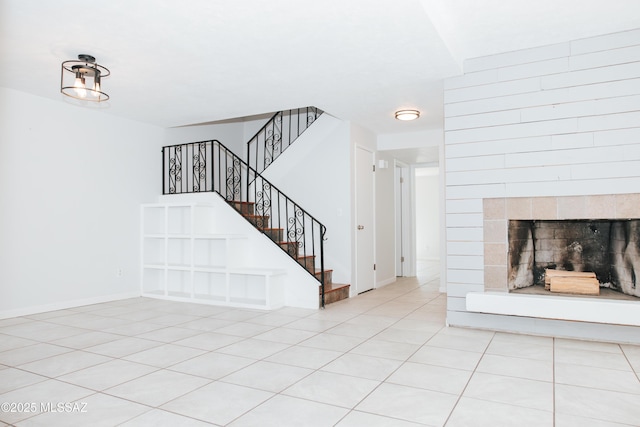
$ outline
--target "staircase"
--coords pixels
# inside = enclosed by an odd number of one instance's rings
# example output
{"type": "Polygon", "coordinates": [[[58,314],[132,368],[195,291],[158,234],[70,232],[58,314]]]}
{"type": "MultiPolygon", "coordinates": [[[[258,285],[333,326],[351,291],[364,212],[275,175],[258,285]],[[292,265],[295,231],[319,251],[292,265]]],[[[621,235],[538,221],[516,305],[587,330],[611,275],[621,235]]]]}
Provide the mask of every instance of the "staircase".
{"type": "Polygon", "coordinates": [[[273,167],[274,160],[286,150],[315,120],[323,112],[313,107],[277,112],[255,135],[247,144],[247,163],[217,140],[206,141],[163,147],[163,194],[177,194],[207,192],[215,192],[225,199],[231,207],[293,259],[319,282],[319,307],[323,308],[327,304],[349,298],[349,285],[332,283],[332,271],[324,267],[324,243],[327,228],[260,174],[268,167],[273,167]]]}
{"type": "MultiPolygon", "coordinates": [[[[316,268],[316,257],[312,255],[300,255],[297,241],[289,241],[285,240],[285,230],[282,228],[274,228],[270,227],[270,217],[267,215],[256,215],[255,206],[255,202],[229,201],[228,203],[251,224],[268,237],[285,252],[294,259],[306,270],[313,275],[320,283],[324,283],[324,304],[328,304],[348,298],[350,285],[346,284],[333,283],[332,278],[333,270],[324,269],[324,278],[323,275],[323,270],[316,268]]],[[[319,306],[323,307],[322,294],[322,284],[319,287],[319,306]]]]}

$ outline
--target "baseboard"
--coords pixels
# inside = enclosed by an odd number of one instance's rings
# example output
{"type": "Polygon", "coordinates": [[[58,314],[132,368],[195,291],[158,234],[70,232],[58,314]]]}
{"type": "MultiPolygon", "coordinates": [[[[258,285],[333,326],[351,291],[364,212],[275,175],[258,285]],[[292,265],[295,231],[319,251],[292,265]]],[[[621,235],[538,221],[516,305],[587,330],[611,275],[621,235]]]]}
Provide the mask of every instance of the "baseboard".
{"type": "Polygon", "coordinates": [[[61,302],[18,309],[2,311],[0,311],[0,319],[3,319],[30,315],[53,311],[66,309],[95,304],[132,298],[140,297],[140,292],[130,292],[128,293],[116,294],[97,297],[61,302]]]}

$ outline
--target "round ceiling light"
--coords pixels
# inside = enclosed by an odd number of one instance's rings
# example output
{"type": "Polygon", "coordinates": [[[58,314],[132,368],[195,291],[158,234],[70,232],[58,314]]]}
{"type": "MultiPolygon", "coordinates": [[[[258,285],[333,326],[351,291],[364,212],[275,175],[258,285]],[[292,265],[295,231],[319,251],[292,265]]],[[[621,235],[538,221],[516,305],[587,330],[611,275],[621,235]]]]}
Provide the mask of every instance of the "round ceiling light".
{"type": "Polygon", "coordinates": [[[400,110],[395,112],[395,118],[399,120],[406,121],[414,120],[420,117],[420,112],[417,110],[400,110]]]}

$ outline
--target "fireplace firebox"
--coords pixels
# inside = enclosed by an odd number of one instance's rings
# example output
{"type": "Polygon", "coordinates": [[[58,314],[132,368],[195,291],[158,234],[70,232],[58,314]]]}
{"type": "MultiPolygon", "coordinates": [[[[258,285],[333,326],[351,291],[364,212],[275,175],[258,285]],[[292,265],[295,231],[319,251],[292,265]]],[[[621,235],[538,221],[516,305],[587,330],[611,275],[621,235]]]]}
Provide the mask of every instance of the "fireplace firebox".
{"type": "Polygon", "coordinates": [[[595,273],[601,288],[605,288],[640,298],[640,251],[640,219],[600,219],[594,220],[584,219],[564,220],[508,220],[508,291],[544,285],[544,271],[548,269],[595,273]]]}

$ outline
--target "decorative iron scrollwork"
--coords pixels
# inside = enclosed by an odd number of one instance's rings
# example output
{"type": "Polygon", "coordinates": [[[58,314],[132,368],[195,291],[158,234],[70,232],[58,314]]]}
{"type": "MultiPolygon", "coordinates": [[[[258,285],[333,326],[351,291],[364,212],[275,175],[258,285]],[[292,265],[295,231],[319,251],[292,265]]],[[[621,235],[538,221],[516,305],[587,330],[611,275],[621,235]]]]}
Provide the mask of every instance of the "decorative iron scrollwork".
{"type": "MultiPolygon", "coordinates": [[[[204,181],[206,178],[206,144],[201,142],[198,146],[198,153],[193,155],[193,191],[197,192],[201,191],[201,181],[204,181]]],[[[202,191],[206,190],[205,187],[202,191]]]]}
{"type": "Polygon", "coordinates": [[[268,228],[269,224],[269,218],[270,217],[266,216],[259,215],[255,217],[254,224],[258,229],[261,229],[268,228]]]}
{"type": "Polygon", "coordinates": [[[294,213],[292,217],[288,218],[287,222],[288,222],[287,234],[289,241],[296,242],[299,249],[304,250],[304,214],[303,210],[296,205],[294,205],[294,213]]]}
{"type": "Polygon", "coordinates": [[[316,113],[315,112],[311,112],[307,114],[307,127],[308,127],[315,121],[316,117],[316,113]]]}
{"type": "Polygon", "coordinates": [[[227,201],[235,200],[239,200],[241,189],[241,164],[239,158],[234,158],[232,162],[232,166],[227,167],[226,176],[226,193],[225,197],[227,201]]]}
{"type": "Polygon", "coordinates": [[[266,214],[270,210],[271,204],[271,184],[265,181],[262,181],[262,190],[256,192],[256,202],[255,209],[258,214],[266,214]]]}
{"type": "Polygon", "coordinates": [[[174,157],[170,157],[169,162],[169,194],[175,194],[177,190],[177,184],[181,182],[182,166],[182,151],[180,146],[176,146],[174,152],[174,157]]]}
{"type": "Polygon", "coordinates": [[[273,121],[272,128],[266,131],[264,147],[264,170],[282,153],[282,113],[279,113],[273,121]]]}

